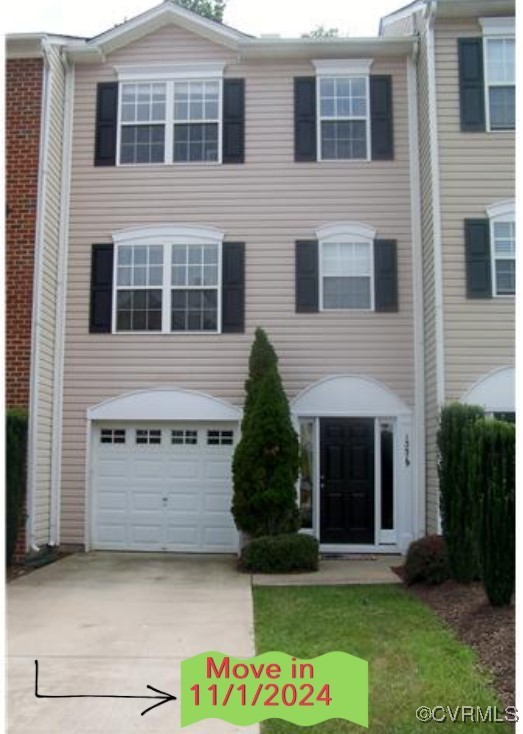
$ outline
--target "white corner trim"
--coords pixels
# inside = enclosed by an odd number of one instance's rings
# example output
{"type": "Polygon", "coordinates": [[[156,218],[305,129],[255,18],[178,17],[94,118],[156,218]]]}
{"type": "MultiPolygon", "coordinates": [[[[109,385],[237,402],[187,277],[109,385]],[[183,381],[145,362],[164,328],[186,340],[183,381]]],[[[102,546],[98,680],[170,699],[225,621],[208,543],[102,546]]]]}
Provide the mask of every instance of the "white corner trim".
{"type": "Polygon", "coordinates": [[[323,242],[327,242],[331,240],[349,239],[374,240],[377,230],[364,223],[350,222],[337,222],[320,226],[316,230],[317,239],[323,242]]]}
{"type": "Polygon", "coordinates": [[[112,237],[114,244],[149,244],[154,245],[177,244],[223,244],[224,232],[213,227],[187,225],[179,224],[155,225],[137,228],[129,228],[113,232],[112,237]]]}
{"type": "Polygon", "coordinates": [[[61,485],[63,386],[65,342],[65,322],[69,221],[69,212],[71,169],[72,131],[74,96],[75,68],[69,64],[66,55],[62,52],[61,57],[65,76],[63,132],[62,147],[62,182],[60,219],[56,305],[55,350],[51,469],[50,542],[54,545],[60,545],[60,521],[61,485]]]}
{"type": "Polygon", "coordinates": [[[420,204],[421,198],[419,151],[418,120],[417,71],[416,57],[412,56],[407,59],[408,118],[411,210],[412,268],[413,288],[414,340],[414,376],[415,386],[414,435],[413,447],[415,475],[413,497],[413,524],[415,531],[415,537],[421,537],[426,532],[426,493],[425,460],[426,443],[425,438],[425,373],[424,350],[425,346],[424,323],[422,242],[421,211],[420,204]]]}
{"type": "Polygon", "coordinates": [[[507,17],[481,17],[478,19],[485,36],[515,36],[515,16],[509,16],[507,17]]]}
{"type": "Polygon", "coordinates": [[[436,352],[436,396],[439,408],[445,403],[445,356],[444,333],[443,282],[441,206],[440,193],[440,176],[437,101],[434,22],[436,9],[434,4],[430,4],[426,34],[427,46],[429,125],[432,195],[433,239],[434,274],[434,292],[436,352]]]}
{"type": "Polygon", "coordinates": [[[117,396],[92,407],[87,410],[87,421],[100,420],[122,420],[145,421],[179,420],[196,421],[241,421],[242,410],[232,404],[204,393],[173,387],[164,387],[141,390],[117,396]]]}
{"type": "Polygon", "coordinates": [[[368,75],[374,59],[335,59],[319,60],[313,59],[312,62],[318,75],[338,76],[368,75]]]}
{"type": "Polygon", "coordinates": [[[196,62],[192,63],[143,65],[137,64],[116,65],[113,67],[116,72],[120,82],[132,81],[142,81],[184,79],[222,79],[226,61],[222,62],[196,62]]]}
{"type": "Polygon", "coordinates": [[[485,210],[489,219],[505,218],[515,218],[515,200],[502,200],[486,207],[485,210]]]}
{"type": "Polygon", "coordinates": [[[43,69],[38,171],[37,196],[33,274],[31,349],[29,401],[27,500],[27,516],[26,550],[39,551],[35,535],[35,517],[36,491],[38,484],[38,449],[37,445],[39,432],[38,422],[39,410],[39,372],[41,344],[41,304],[43,284],[44,232],[44,222],[45,216],[44,205],[47,187],[48,151],[49,147],[48,142],[50,131],[50,78],[52,71],[48,56],[48,45],[44,37],[41,42],[43,61],[43,69]]]}

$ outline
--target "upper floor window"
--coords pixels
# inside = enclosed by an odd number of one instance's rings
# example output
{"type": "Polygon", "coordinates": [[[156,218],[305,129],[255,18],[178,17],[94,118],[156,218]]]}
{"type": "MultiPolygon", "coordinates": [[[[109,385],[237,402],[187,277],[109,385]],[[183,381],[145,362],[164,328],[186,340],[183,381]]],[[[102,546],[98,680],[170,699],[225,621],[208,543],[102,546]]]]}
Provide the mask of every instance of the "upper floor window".
{"type": "Polygon", "coordinates": [[[469,36],[458,39],[459,78],[460,96],[460,124],[462,132],[476,132],[513,130],[515,126],[515,25],[513,17],[491,17],[479,19],[484,35],[477,37],[469,36]]]}
{"type": "Polygon", "coordinates": [[[356,159],[368,159],[368,76],[321,76],[318,80],[320,107],[319,133],[321,156],[321,160],[356,159]]]}
{"type": "Polygon", "coordinates": [[[513,201],[501,201],[486,208],[487,218],[465,219],[465,254],[467,297],[477,299],[515,295],[516,283],[516,247],[515,210],[513,201]]]}
{"type": "Polygon", "coordinates": [[[397,240],[375,239],[375,230],[364,224],[353,222],[342,222],[319,227],[316,232],[318,240],[300,240],[296,242],[296,311],[303,313],[338,311],[398,311],[397,240]]]}
{"type": "Polygon", "coordinates": [[[97,89],[95,148],[95,166],[185,163],[244,163],[245,111],[245,85],[243,79],[223,79],[224,63],[198,62],[193,64],[157,65],[148,66],[128,65],[117,67],[118,81],[98,83],[97,89]]]}
{"type": "Polygon", "coordinates": [[[220,330],[221,234],[214,230],[188,231],[159,231],[152,227],[150,233],[146,230],[118,236],[115,243],[115,260],[116,264],[114,322],[116,331],[184,331],[188,332],[211,331],[216,332],[220,330]]]}
{"type": "Polygon", "coordinates": [[[314,77],[296,77],[294,81],[295,143],[295,158],[296,162],[348,160],[391,160],[393,156],[393,118],[392,79],[390,75],[370,74],[371,59],[331,59],[313,61],[316,73],[314,77]]]}
{"type": "Polygon", "coordinates": [[[146,228],[122,230],[113,234],[113,244],[93,244],[91,252],[91,285],[89,315],[89,333],[125,333],[129,332],[158,333],[242,333],[245,327],[245,242],[223,242],[223,233],[212,227],[181,225],[152,225],[146,228]]]}
{"type": "Polygon", "coordinates": [[[490,222],[491,255],[492,259],[492,287],[494,296],[514,295],[516,284],[516,255],[515,250],[516,246],[515,233],[515,214],[513,210],[496,210],[496,207],[492,207],[487,210],[489,214],[490,222]]]}
{"type": "Polygon", "coordinates": [[[485,79],[487,122],[487,128],[491,130],[498,130],[513,129],[515,125],[515,37],[508,37],[486,36],[484,48],[485,58],[485,79]]]}

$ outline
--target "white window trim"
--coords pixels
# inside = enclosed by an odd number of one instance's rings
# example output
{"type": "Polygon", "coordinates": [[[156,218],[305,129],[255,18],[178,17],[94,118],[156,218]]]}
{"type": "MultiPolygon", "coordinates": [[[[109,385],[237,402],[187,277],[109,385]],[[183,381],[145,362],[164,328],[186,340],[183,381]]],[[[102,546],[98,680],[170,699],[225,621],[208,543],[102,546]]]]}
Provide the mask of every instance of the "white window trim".
{"type": "MultiPolygon", "coordinates": [[[[223,161],[223,71],[226,63],[212,63],[202,62],[198,64],[183,64],[167,66],[156,65],[152,66],[128,65],[119,67],[114,67],[118,76],[118,99],[116,144],[117,150],[116,165],[123,167],[145,167],[170,165],[175,166],[196,166],[200,165],[211,166],[221,165],[223,161]],[[218,82],[218,157],[216,161],[173,161],[173,137],[175,120],[174,115],[174,83],[185,81],[201,81],[218,82]],[[122,112],[122,83],[162,83],[166,85],[166,112],[164,122],[124,123],[121,118],[122,112]],[[164,140],[164,162],[145,163],[121,163],[121,131],[124,124],[128,126],[139,124],[147,125],[164,124],[165,129],[164,140]]],[[[198,124],[188,120],[187,124],[198,124]]],[[[217,122],[213,120],[211,124],[217,122]]]]}
{"type": "MultiPolygon", "coordinates": [[[[374,59],[331,59],[327,60],[312,60],[316,73],[316,125],[317,147],[317,161],[337,164],[351,162],[359,163],[371,161],[371,139],[370,100],[370,68],[374,59]],[[324,159],[322,155],[322,146],[321,125],[322,127],[320,84],[321,79],[330,77],[365,78],[367,105],[366,116],[351,117],[350,120],[365,120],[366,126],[366,157],[360,158],[324,159]]],[[[342,118],[331,118],[335,121],[342,118]]]]}
{"type": "MultiPolygon", "coordinates": [[[[489,219],[489,233],[491,266],[491,281],[492,297],[502,299],[514,299],[516,294],[498,294],[496,291],[496,259],[512,259],[507,257],[497,258],[495,252],[494,225],[497,223],[509,223],[516,224],[515,209],[515,202],[511,200],[507,201],[502,201],[486,207],[486,212],[489,219]]],[[[517,257],[514,255],[514,261],[517,257]]]]}
{"type": "Polygon", "coordinates": [[[505,83],[490,83],[488,75],[488,39],[500,39],[515,40],[515,17],[493,17],[491,18],[479,18],[479,22],[482,28],[483,34],[483,57],[484,91],[485,121],[487,132],[504,134],[509,133],[514,134],[516,128],[496,129],[491,129],[490,116],[490,100],[489,91],[490,87],[503,86],[512,86],[505,83]]]}
{"type": "Polygon", "coordinates": [[[374,242],[377,231],[365,224],[357,222],[351,223],[340,222],[321,226],[315,230],[319,245],[319,311],[329,313],[366,312],[375,312],[375,303],[374,282],[375,278],[374,269],[374,242]],[[323,301],[323,245],[331,243],[345,242],[350,243],[364,243],[370,245],[370,308],[352,308],[340,309],[324,308],[323,301]]]}
{"type": "Polygon", "coordinates": [[[116,335],[146,335],[153,336],[162,335],[179,336],[196,335],[200,336],[222,334],[222,261],[224,232],[212,227],[194,227],[190,225],[157,225],[152,227],[124,229],[113,233],[112,237],[114,245],[113,262],[112,317],[112,325],[111,334],[116,335]],[[171,280],[172,246],[177,245],[216,245],[218,252],[217,315],[217,330],[190,330],[171,331],[171,293],[172,287],[171,280]],[[117,331],[117,273],[118,247],[130,245],[143,245],[160,246],[164,247],[162,297],[162,330],[137,331],[133,330],[117,331]]]}

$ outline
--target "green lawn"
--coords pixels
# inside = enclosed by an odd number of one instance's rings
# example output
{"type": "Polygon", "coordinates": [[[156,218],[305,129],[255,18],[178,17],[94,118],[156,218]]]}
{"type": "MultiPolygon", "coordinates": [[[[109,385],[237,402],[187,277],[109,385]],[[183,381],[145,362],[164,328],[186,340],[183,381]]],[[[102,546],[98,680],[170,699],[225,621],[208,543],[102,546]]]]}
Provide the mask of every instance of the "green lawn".
{"type": "MultiPolygon", "coordinates": [[[[416,720],[415,711],[420,706],[452,706],[465,705],[486,707],[499,704],[486,675],[478,669],[472,650],[458,642],[430,610],[398,586],[347,586],[340,587],[255,587],[254,592],[256,645],[258,654],[273,650],[280,651],[302,658],[312,658],[331,651],[346,651],[369,661],[369,732],[376,734],[426,734],[430,731],[458,733],[469,727],[485,726],[490,734],[510,731],[505,723],[474,723],[470,722],[422,723],[416,720]]],[[[364,732],[363,728],[342,720],[331,720],[312,727],[300,727],[275,718],[262,724],[262,734],[285,734],[289,732],[312,731],[324,734],[343,734],[347,732],[364,732]]]]}

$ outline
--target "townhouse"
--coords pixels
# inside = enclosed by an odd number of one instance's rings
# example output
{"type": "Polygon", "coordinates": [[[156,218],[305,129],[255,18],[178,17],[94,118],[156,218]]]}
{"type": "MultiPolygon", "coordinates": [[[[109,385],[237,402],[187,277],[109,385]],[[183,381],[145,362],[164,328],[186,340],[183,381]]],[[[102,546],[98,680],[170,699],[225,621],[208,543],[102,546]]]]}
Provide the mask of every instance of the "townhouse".
{"type": "Polygon", "coordinates": [[[515,18],[515,2],[500,0],[440,0],[436,2],[414,3],[381,20],[381,35],[414,34],[419,38],[418,85],[425,350],[425,393],[427,460],[427,528],[435,532],[439,526],[436,436],[440,406],[453,400],[482,405],[489,413],[515,421],[515,18]]]}
{"type": "MultiPolygon", "coordinates": [[[[304,532],[315,534],[325,552],[397,552],[438,523],[434,441],[439,405],[482,386],[481,378],[497,367],[511,368],[513,296],[504,293],[513,268],[501,255],[513,246],[504,227],[511,185],[490,173],[477,177],[478,157],[497,139],[485,162],[510,170],[513,133],[476,133],[464,144],[459,131],[460,77],[450,38],[473,37],[474,32],[418,3],[383,21],[381,37],[369,39],[255,39],[166,2],[89,41],[74,39],[62,45],[65,64],[59,258],[65,299],[57,313],[56,367],[49,472],[44,453],[33,452],[34,471],[27,539],[33,550],[49,543],[83,548],[204,552],[235,552],[238,540],[231,514],[231,459],[239,434],[248,356],[255,327],[265,327],[275,347],[303,453],[298,495],[304,532]],[[467,267],[475,290],[477,242],[478,227],[489,235],[491,299],[467,299],[465,284],[467,267]],[[434,50],[438,24],[447,24],[446,59],[437,78],[434,50]],[[492,343],[480,336],[487,323],[492,325],[492,343]],[[441,89],[441,109],[434,115],[437,88],[441,89]],[[474,165],[462,167],[467,154],[474,165]]],[[[506,370],[493,375],[510,383],[506,370]]]]}

